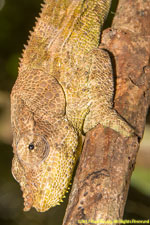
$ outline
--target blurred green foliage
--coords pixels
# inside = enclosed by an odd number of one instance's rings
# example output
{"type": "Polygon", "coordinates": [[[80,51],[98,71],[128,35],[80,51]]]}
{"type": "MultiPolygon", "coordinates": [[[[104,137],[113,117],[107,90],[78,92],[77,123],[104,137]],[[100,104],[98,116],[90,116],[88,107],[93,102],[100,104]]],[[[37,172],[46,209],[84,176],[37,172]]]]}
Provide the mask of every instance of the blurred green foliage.
{"type": "Polygon", "coordinates": [[[150,169],[145,168],[141,167],[139,167],[137,166],[133,174],[132,179],[132,186],[136,188],[144,194],[150,197],[150,169]]]}
{"type": "Polygon", "coordinates": [[[17,75],[18,59],[21,55],[21,52],[24,44],[27,42],[29,30],[31,30],[35,22],[35,16],[38,16],[38,14],[40,10],[40,6],[41,0],[12,0],[14,1],[7,0],[2,8],[1,7],[0,14],[0,66],[1,64],[0,71],[0,90],[8,90],[10,91],[15,79],[17,75]]]}
{"type": "MultiPolygon", "coordinates": [[[[17,76],[18,59],[21,55],[23,44],[26,44],[28,38],[29,30],[31,30],[35,22],[35,16],[38,16],[40,9],[41,0],[0,0],[0,97],[3,98],[2,93],[10,93],[12,87],[17,76]]],[[[11,140],[8,138],[2,139],[0,135],[0,147],[1,151],[0,162],[0,225],[39,225],[61,225],[66,206],[67,200],[60,206],[55,207],[44,213],[38,213],[33,209],[29,212],[22,212],[23,204],[22,194],[19,186],[13,178],[11,174],[11,161],[13,156],[12,149],[10,145],[11,140]]],[[[134,173],[132,180],[133,187],[130,188],[124,219],[147,219],[150,214],[150,185],[150,177],[149,168],[137,167],[134,173]]],[[[116,0],[113,5],[107,23],[105,24],[105,28],[110,25],[117,5],[118,0],[116,0]]],[[[0,117],[2,118],[5,103],[2,104],[0,99],[0,117]]],[[[7,97],[7,101],[9,102],[9,98],[7,97]]]]}

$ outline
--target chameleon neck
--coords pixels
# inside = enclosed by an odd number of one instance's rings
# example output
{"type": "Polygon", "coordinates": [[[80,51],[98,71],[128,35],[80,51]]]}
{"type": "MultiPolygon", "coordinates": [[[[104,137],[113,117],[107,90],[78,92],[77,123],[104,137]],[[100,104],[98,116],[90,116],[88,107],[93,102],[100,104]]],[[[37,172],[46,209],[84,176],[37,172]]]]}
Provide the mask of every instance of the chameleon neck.
{"type": "Polygon", "coordinates": [[[24,51],[23,56],[23,65],[32,63],[32,67],[37,65],[42,66],[48,62],[51,55],[51,60],[59,55],[66,50],[71,52],[72,54],[85,55],[89,51],[94,48],[98,46],[99,42],[100,35],[101,29],[110,7],[111,0],[45,0],[43,6],[40,16],[37,20],[36,25],[28,42],[28,45],[24,51]]]}

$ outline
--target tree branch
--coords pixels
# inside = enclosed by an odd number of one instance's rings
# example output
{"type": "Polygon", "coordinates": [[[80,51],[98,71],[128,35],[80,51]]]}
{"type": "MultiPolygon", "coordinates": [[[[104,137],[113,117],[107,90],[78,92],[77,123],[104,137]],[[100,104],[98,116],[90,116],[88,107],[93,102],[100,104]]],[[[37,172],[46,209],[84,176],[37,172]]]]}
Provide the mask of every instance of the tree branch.
{"type": "Polygon", "coordinates": [[[137,135],[129,138],[124,138],[116,132],[109,128],[105,128],[99,125],[87,133],[80,161],[75,176],[71,193],[69,198],[69,202],[64,219],[63,225],[70,225],[85,224],[97,224],[102,224],[101,220],[118,220],[122,218],[126,201],[131,175],[134,168],[140,140],[143,134],[146,116],[150,101],[150,68],[149,61],[150,51],[149,47],[150,39],[150,4],[149,0],[138,0],[134,1],[128,0],[120,0],[117,12],[113,22],[112,28],[108,29],[103,32],[101,47],[106,49],[112,53],[116,73],[116,91],[115,95],[114,106],[118,113],[130,123],[135,129],[137,135]]]}

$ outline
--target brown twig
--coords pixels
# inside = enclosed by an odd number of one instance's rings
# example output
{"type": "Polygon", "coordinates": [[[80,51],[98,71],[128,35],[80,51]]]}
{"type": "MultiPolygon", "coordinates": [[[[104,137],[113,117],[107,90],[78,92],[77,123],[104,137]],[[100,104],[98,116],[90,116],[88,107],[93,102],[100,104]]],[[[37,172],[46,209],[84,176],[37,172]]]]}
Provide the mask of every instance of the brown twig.
{"type": "Polygon", "coordinates": [[[92,130],[88,132],[86,136],[83,150],[77,170],[69,200],[69,202],[64,219],[63,225],[92,224],[103,224],[102,220],[109,220],[114,221],[113,224],[118,224],[117,220],[121,219],[123,216],[131,175],[135,164],[140,141],[144,131],[146,115],[150,102],[150,67],[149,62],[150,50],[149,46],[150,40],[150,4],[149,0],[138,0],[134,1],[128,0],[120,0],[117,12],[113,22],[112,28],[104,31],[102,38],[102,43],[100,47],[104,48],[111,52],[116,65],[114,65],[116,74],[116,90],[114,102],[114,106],[118,113],[130,123],[135,129],[137,135],[129,138],[124,138],[114,131],[109,128],[105,128],[99,125],[92,130]]]}

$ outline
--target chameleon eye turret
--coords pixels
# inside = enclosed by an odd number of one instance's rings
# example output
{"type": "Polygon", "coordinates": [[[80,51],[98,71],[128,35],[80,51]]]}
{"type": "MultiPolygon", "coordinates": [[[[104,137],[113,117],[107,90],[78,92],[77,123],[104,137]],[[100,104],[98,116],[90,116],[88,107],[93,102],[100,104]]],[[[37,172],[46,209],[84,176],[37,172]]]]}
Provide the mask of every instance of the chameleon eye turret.
{"type": "Polygon", "coordinates": [[[31,166],[40,164],[41,162],[47,158],[49,151],[49,145],[46,139],[42,136],[38,134],[26,133],[23,135],[22,136],[17,144],[17,155],[19,160],[22,165],[26,165],[31,166]],[[31,143],[27,146],[26,147],[26,143],[31,143]]]}

